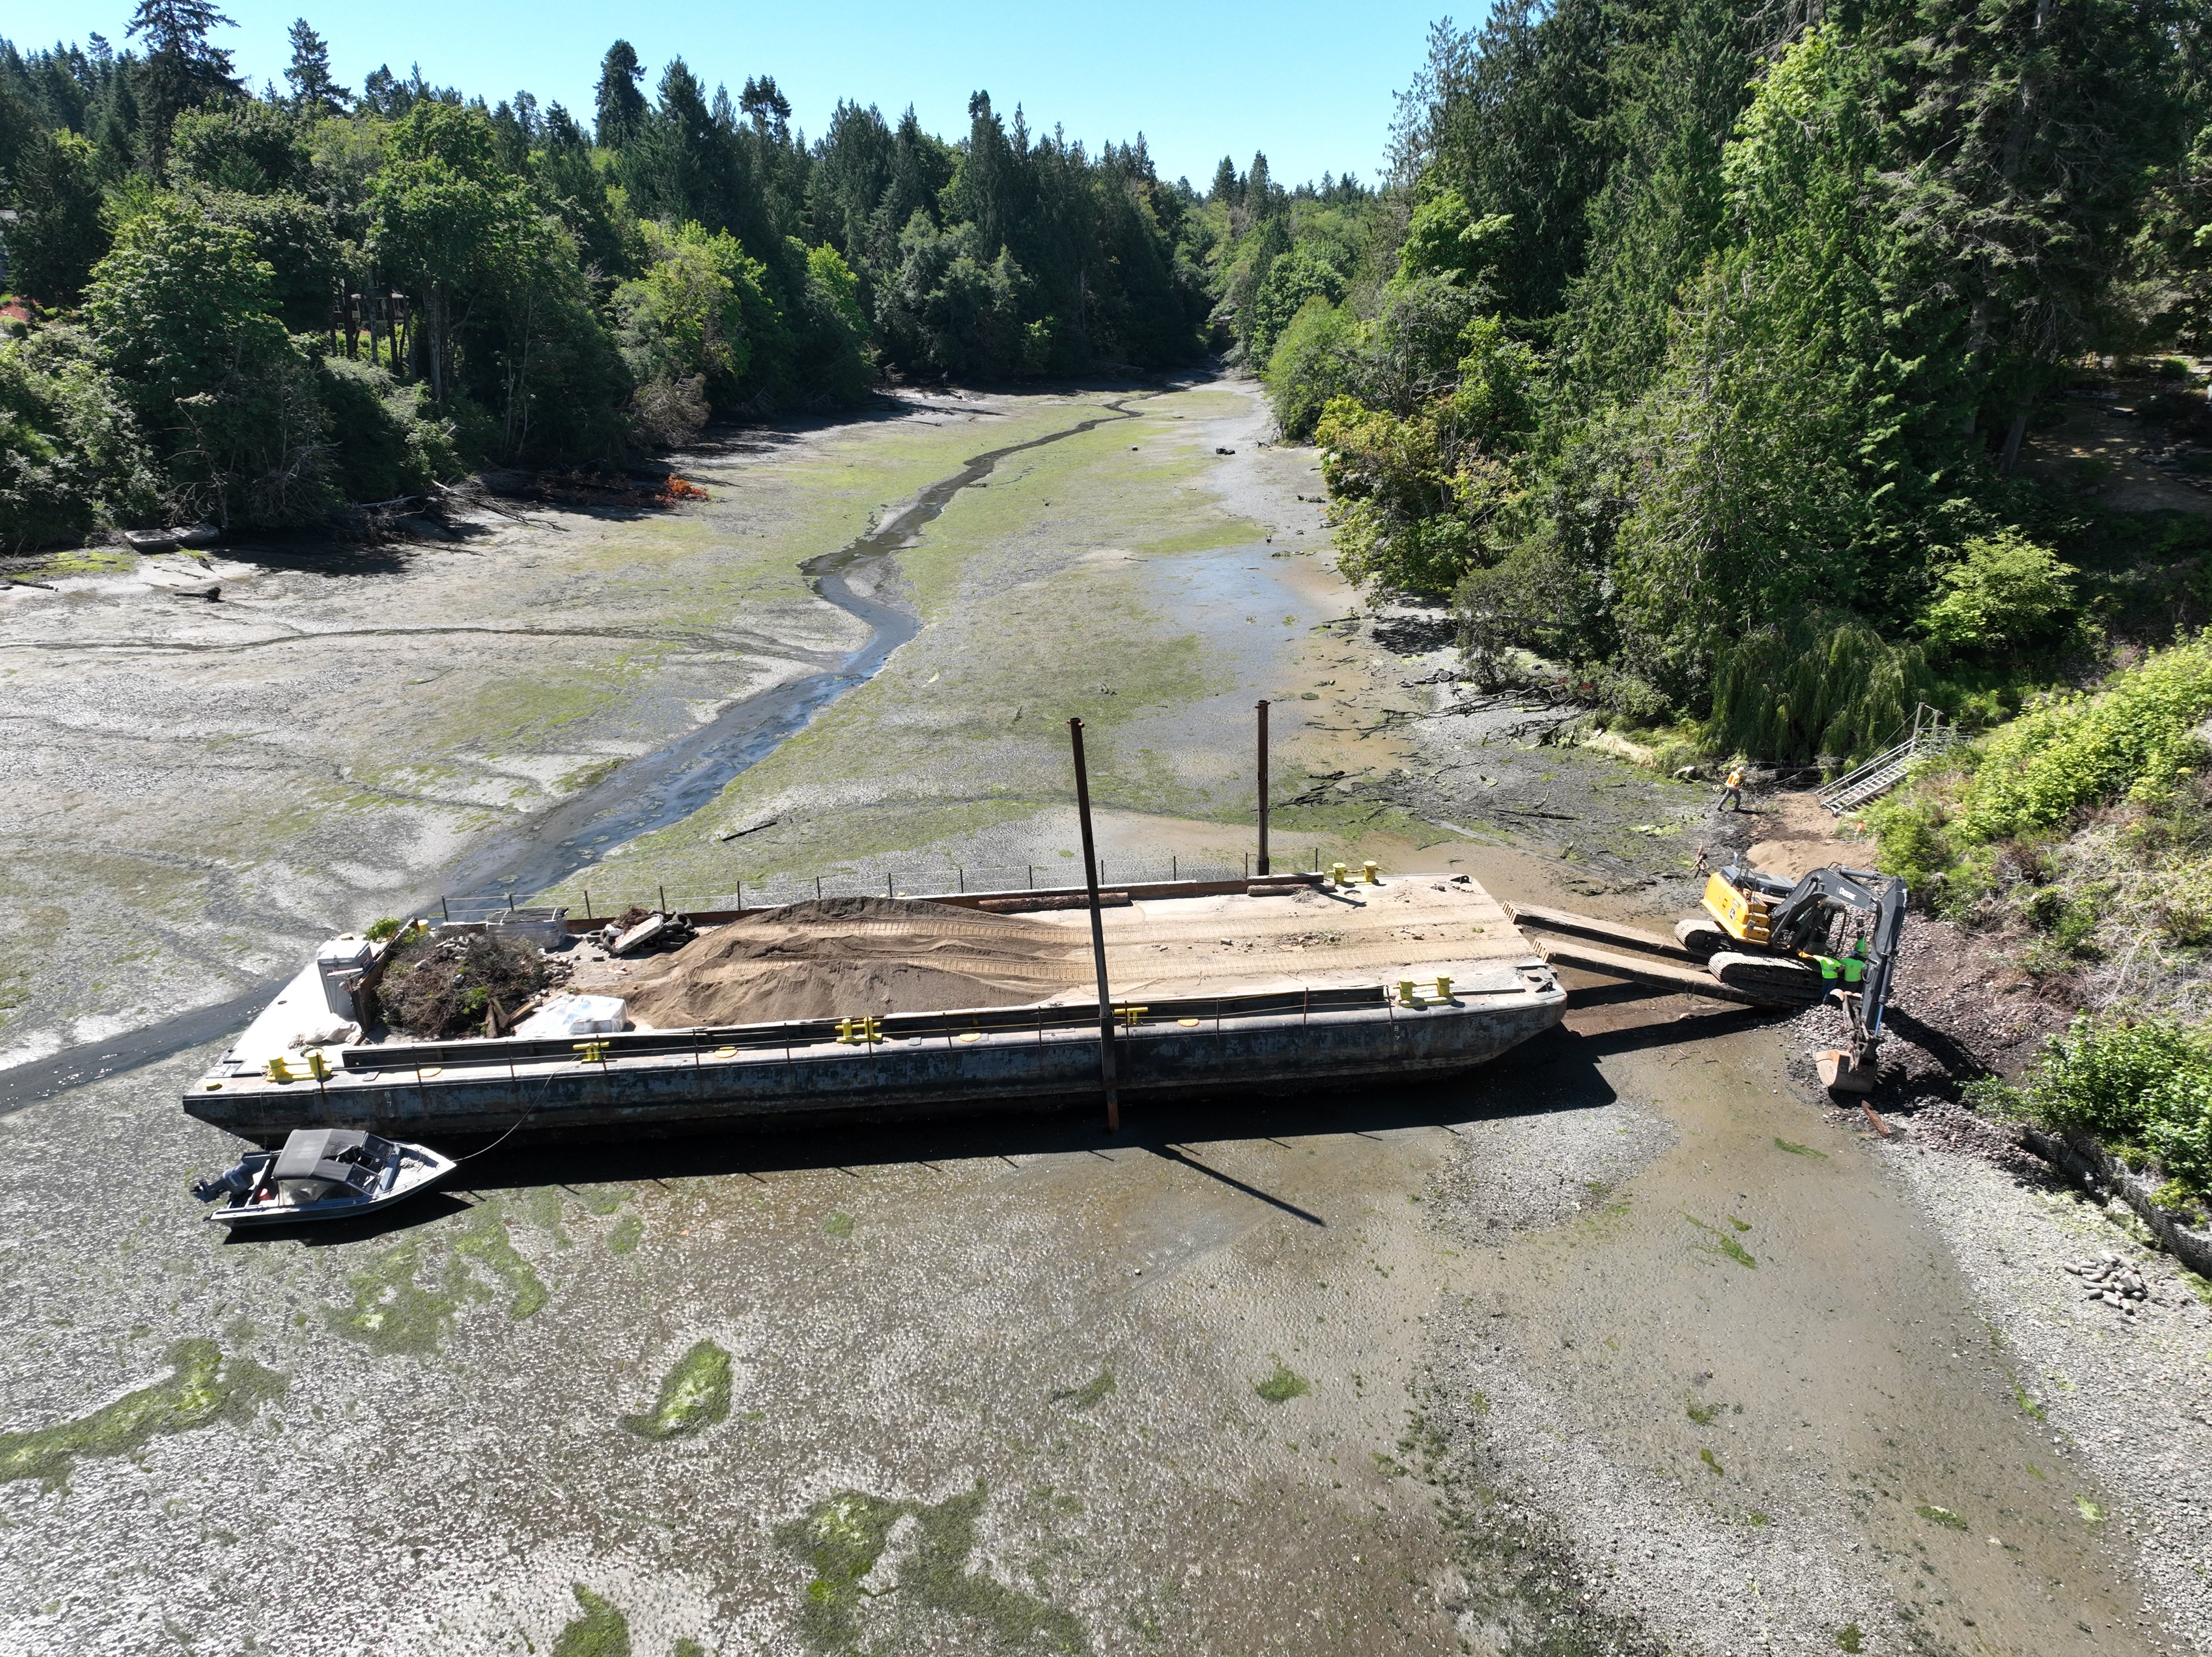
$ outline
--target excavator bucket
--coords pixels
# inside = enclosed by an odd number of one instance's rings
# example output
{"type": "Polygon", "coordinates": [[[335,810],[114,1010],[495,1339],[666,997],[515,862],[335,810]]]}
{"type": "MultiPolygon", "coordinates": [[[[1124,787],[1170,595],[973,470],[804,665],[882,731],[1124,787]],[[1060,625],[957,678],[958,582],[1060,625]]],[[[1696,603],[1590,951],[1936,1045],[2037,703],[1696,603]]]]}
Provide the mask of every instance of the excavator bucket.
{"type": "Polygon", "coordinates": [[[1871,1094],[1875,1087],[1878,1065],[1874,1060],[1855,1061],[1850,1052],[1830,1048],[1816,1054],[1816,1072],[1823,1086],[1832,1093],[1860,1096],[1871,1094]]]}

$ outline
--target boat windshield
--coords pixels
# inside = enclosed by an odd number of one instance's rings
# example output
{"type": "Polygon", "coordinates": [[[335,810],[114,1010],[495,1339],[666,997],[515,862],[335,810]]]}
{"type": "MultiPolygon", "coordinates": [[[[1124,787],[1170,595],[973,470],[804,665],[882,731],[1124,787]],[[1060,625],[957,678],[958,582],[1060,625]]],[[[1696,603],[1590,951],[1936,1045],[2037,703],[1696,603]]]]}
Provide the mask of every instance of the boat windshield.
{"type": "Polygon", "coordinates": [[[373,1194],[378,1181],[376,1170],[356,1168],[347,1169],[344,1178],[317,1177],[282,1179],[278,1182],[280,1199],[299,1205],[341,1197],[373,1194]]]}
{"type": "Polygon", "coordinates": [[[319,1129],[295,1131],[281,1151],[274,1172],[283,1197],[296,1205],[348,1194],[373,1195],[384,1167],[397,1148],[390,1142],[357,1130],[319,1129]]]}

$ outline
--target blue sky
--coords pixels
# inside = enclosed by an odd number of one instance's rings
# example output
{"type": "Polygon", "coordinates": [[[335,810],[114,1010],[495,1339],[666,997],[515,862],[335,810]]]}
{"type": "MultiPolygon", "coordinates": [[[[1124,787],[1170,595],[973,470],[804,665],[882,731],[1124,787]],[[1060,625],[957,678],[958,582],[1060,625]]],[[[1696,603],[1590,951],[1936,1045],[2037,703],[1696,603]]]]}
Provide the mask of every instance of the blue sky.
{"type": "MultiPolygon", "coordinates": [[[[1118,0],[1116,3],[859,3],[757,6],[670,0],[638,9],[569,0],[386,0],[334,6],[325,0],[223,0],[237,27],[217,33],[254,86],[282,74],[289,23],[301,14],[331,42],[337,76],[352,88],[381,62],[403,76],[416,60],[429,80],[495,100],[520,87],[588,114],[599,59],[617,33],[631,39],[655,80],[666,58],[681,53],[706,82],[727,82],[733,96],[748,75],[773,74],[809,136],[818,134],[840,95],[879,105],[891,117],[911,100],[925,126],[951,138],[965,130],[968,94],[986,88],[1004,111],[1024,105],[1034,127],[1058,124],[1090,144],[1145,134],[1164,175],[1188,174],[1202,190],[1220,155],[1265,150],[1279,181],[1351,170],[1372,182],[1381,167],[1395,96],[1417,73],[1435,5],[1408,0],[1235,5],[1118,0]]],[[[100,33],[121,46],[131,0],[17,8],[3,27],[21,47],[100,33]]]]}

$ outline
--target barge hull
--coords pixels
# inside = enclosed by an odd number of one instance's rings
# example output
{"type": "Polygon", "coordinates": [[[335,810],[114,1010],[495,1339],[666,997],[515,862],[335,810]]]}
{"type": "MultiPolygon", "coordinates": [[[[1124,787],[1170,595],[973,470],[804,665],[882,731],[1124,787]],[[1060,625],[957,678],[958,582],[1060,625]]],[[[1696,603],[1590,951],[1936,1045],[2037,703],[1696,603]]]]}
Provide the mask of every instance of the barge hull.
{"type": "MultiPolygon", "coordinates": [[[[758,1027],[741,1033],[755,1046],[714,1045],[729,1031],[656,1032],[657,1041],[611,1037],[602,1056],[538,1057],[489,1051],[499,1043],[452,1043],[419,1053],[356,1048],[327,1079],[274,1083],[250,1074],[204,1082],[185,1097],[189,1114],[248,1138],[275,1138],[301,1126],[357,1126],[391,1138],[479,1137],[525,1126],[532,1132],[713,1130],[746,1125],[916,1118],[1082,1105],[1101,1096],[1096,1011],[1058,1006],[1034,1030],[961,1029],[961,1024],[1005,1023],[1008,1010],[933,1017],[939,1030],[906,1035],[892,1027],[883,1042],[851,1045],[807,1029],[784,1044],[761,1045],[758,1027]]],[[[1566,998],[1546,974],[1510,992],[1403,1007],[1376,999],[1364,1006],[1139,1023],[1115,1033],[1121,1094],[1136,1103],[1250,1094],[1282,1096],[1334,1087],[1432,1080],[1471,1070],[1559,1023],[1566,998]]]]}

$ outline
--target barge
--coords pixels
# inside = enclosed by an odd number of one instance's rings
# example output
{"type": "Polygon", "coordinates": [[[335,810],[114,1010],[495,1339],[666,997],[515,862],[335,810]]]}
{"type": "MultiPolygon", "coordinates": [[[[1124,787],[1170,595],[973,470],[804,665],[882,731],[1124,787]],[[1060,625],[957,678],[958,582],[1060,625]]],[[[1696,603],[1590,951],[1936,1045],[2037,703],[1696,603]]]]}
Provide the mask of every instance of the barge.
{"type": "MultiPolygon", "coordinates": [[[[394,1138],[477,1138],[514,1131],[605,1134],[1051,1108],[1100,1098],[1102,1023],[1090,947],[1091,906],[1079,889],[810,903],[687,916],[691,941],[676,954],[619,961],[590,941],[594,925],[559,913],[428,929],[430,935],[538,932],[530,944],[572,962],[564,989],[653,1010],[617,1029],[420,1041],[380,1027],[374,992],[386,948],[355,937],[332,940],[183,1096],[187,1114],[267,1144],[303,1127],[350,1127],[394,1138]],[[994,984],[994,1005],[945,1006],[946,985],[994,984]],[[667,1016],[709,1003],[740,1016],[720,1022],[667,1016]],[[746,998],[786,1016],[747,1019],[746,998]],[[864,958],[878,968],[872,978],[848,970],[864,958]]],[[[1129,886],[1101,895],[1119,1090],[1128,1103],[1297,1092],[1439,1077],[1471,1070],[1552,1027],[1565,1012],[1565,992],[1504,908],[1467,875],[1371,876],[1365,883],[1306,876],[1129,886]]]]}

